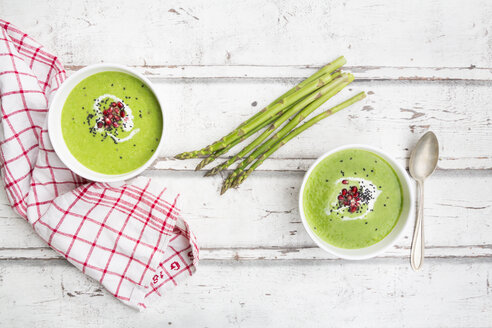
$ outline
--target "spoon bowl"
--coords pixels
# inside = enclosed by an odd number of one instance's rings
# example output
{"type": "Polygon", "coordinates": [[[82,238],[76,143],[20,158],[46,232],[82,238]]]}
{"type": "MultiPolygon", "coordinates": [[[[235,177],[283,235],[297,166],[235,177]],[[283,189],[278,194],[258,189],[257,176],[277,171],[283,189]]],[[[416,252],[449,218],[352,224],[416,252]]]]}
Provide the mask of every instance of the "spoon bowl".
{"type": "Polygon", "coordinates": [[[439,155],[439,144],[436,135],[431,131],[429,131],[420,138],[412,152],[410,159],[409,166],[409,170],[412,177],[417,181],[426,179],[428,177],[434,172],[437,166],[439,155]]]}
{"type": "Polygon", "coordinates": [[[430,131],[423,135],[417,143],[410,157],[409,166],[409,170],[411,175],[417,182],[419,194],[418,201],[419,210],[418,211],[415,227],[412,243],[411,256],[411,266],[416,271],[422,267],[424,256],[424,240],[423,217],[424,189],[424,180],[430,176],[433,173],[437,166],[439,155],[439,144],[436,135],[430,131]]]}

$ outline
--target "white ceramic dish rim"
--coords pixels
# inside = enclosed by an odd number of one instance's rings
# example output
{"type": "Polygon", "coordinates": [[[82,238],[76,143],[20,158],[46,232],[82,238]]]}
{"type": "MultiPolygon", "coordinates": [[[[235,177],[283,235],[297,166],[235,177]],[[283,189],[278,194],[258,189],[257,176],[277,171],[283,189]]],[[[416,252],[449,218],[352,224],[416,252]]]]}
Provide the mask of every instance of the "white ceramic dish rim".
{"type": "Polygon", "coordinates": [[[379,255],[395,244],[397,240],[401,237],[414,216],[415,206],[414,185],[404,168],[399,164],[388,154],[380,149],[368,145],[356,144],[350,144],[335,148],[325,153],[314,162],[306,173],[301,186],[299,194],[299,212],[305,229],[311,238],[319,247],[335,256],[345,259],[352,260],[359,260],[368,259],[379,255]],[[347,149],[358,149],[370,151],[378,155],[387,161],[393,168],[400,180],[403,192],[403,207],[398,221],[394,228],[387,236],[377,243],[368,247],[357,249],[347,249],[339,248],[327,243],[319,238],[311,229],[308,224],[304,215],[303,198],[304,189],[308,178],[316,166],[325,158],[335,153],[347,149]]]}
{"type": "Polygon", "coordinates": [[[51,142],[56,153],[64,164],[75,173],[89,180],[101,182],[112,182],[126,180],[137,176],[150,166],[156,159],[162,148],[164,143],[167,120],[165,114],[163,104],[157,92],[151,82],[146,77],[132,69],[123,65],[108,63],[101,63],[87,66],[81,69],[66,79],[55,93],[51,102],[48,114],[48,132],[51,142]],[[163,120],[163,128],[159,144],[154,153],[145,164],[134,170],[123,174],[113,175],[104,174],[91,170],[80,163],[71,153],[65,143],[62,134],[61,123],[61,115],[64,103],[69,94],[76,85],[84,79],[91,75],[107,71],[113,71],[124,72],[137,78],[143,82],[154,94],[158,102],[161,109],[163,120]]]}

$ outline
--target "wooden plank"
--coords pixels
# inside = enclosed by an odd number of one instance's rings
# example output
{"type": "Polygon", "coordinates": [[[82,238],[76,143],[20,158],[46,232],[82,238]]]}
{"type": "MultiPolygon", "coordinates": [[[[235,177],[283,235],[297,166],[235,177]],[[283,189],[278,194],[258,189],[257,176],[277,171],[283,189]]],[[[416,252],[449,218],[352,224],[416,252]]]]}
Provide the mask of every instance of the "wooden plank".
{"type": "MultiPolygon", "coordinates": [[[[132,65],[168,66],[178,65],[271,65],[318,66],[341,54],[346,54],[350,65],[366,67],[383,67],[382,77],[390,67],[405,67],[430,70],[476,67],[489,79],[492,66],[492,49],[489,33],[492,4],[485,0],[470,0],[465,7],[459,0],[447,1],[445,6],[438,0],[421,0],[410,3],[403,0],[389,2],[382,0],[339,2],[314,2],[307,0],[272,1],[250,0],[232,4],[226,0],[204,3],[198,0],[165,2],[156,0],[146,1],[145,6],[131,0],[96,2],[69,2],[61,0],[42,2],[33,0],[23,1],[23,5],[11,0],[1,2],[0,9],[4,17],[31,34],[49,49],[56,50],[66,65],[85,65],[104,61],[132,65]]],[[[397,72],[391,78],[399,78],[397,72]]]]}
{"type": "MultiPolygon", "coordinates": [[[[202,258],[207,260],[246,259],[264,260],[269,259],[289,260],[294,259],[334,259],[317,249],[303,228],[297,209],[297,197],[303,174],[297,173],[273,173],[259,172],[246,181],[242,188],[228,192],[222,197],[217,196],[220,183],[220,178],[202,178],[197,174],[189,172],[161,172],[149,175],[171,188],[182,190],[184,198],[182,213],[190,223],[199,240],[200,245],[204,250],[202,258]]],[[[468,257],[473,258],[492,257],[492,226],[489,221],[492,214],[492,201],[489,196],[491,192],[492,173],[485,171],[443,171],[435,173],[426,184],[425,219],[427,255],[431,257],[468,257]]],[[[20,258],[47,259],[57,258],[33,232],[28,224],[13,214],[6,204],[6,198],[2,193],[0,201],[0,259],[16,259],[20,258]]],[[[404,258],[408,257],[413,226],[409,226],[403,237],[395,247],[381,256],[404,258]]]]}
{"type": "Polygon", "coordinates": [[[270,326],[289,327],[310,326],[376,327],[399,326],[425,327],[434,326],[459,327],[486,327],[492,322],[492,292],[489,260],[428,260],[422,272],[414,273],[406,260],[379,260],[359,262],[338,261],[331,263],[319,261],[301,262],[294,261],[278,262],[233,262],[215,261],[202,263],[197,274],[184,284],[169,292],[151,308],[140,314],[120,303],[93,281],[63,261],[0,261],[0,315],[3,325],[10,327],[53,327],[54,322],[62,321],[65,326],[86,328],[103,326],[134,327],[145,323],[146,327],[176,326],[181,327],[249,327],[270,326]]]}
{"type": "MultiPolygon", "coordinates": [[[[339,260],[334,256],[329,254],[316,246],[294,247],[278,246],[280,247],[230,248],[200,248],[200,261],[269,261],[304,260],[308,261],[315,260],[339,260]]],[[[492,258],[492,245],[470,245],[466,246],[427,246],[425,252],[426,259],[443,258],[449,259],[454,258],[472,258],[476,259],[483,258],[492,258]]],[[[0,261],[19,260],[48,260],[63,259],[63,257],[47,247],[22,248],[0,248],[0,261]]],[[[408,258],[410,254],[409,242],[404,245],[398,245],[381,254],[378,258],[408,258]]]]}
{"type": "MultiPolygon", "coordinates": [[[[476,82],[406,82],[397,84],[386,81],[356,82],[322,107],[327,108],[364,89],[368,94],[368,98],[320,123],[305,132],[278,151],[272,157],[283,160],[269,160],[258,169],[265,170],[306,170],[316,158],[332,148],[349,143],[365,143],[384,149],[405,164],[413,146],[425,131],[432,130],[437,134],[441,144],[441,156],[439,167],[443,169],[492,169],[492,109],[491,87],[488,83],[476,82]]],[[[171,158],[177,153],[205,146],[221,137],[294,84],[283,81],[254,81],[235,79],[224,81],[218,80],[196,81],[160,81],[156,87],[162,96],[168,119],[168,133],[169,139],[159,161],[154,165],[155,169],[189,170],[194,168],[196,161],[179,161],[171,158]]]]}
{"type": "MultiPolygon", "coordinates": [[[[171,65],[165,66],[153,65],[129,66],[154,81],[159,81],[165,79],[233,79],[237,78],[246,79],[281,79],[285,80],[302,79],[316,72],[322,66],[292,66],[242,65],[171,65]]],[[[458,68],[424,67],[398,67],[376,66],[355,66],[347,65],[343,68],[348,72],[353,72],[356,81],[378,80],[387,81],[399,81],[492,81],[492,69],[472,67],[458,68]]],[[[85,66],[67,65],[66,70],[69,75],[85,66]]]]}

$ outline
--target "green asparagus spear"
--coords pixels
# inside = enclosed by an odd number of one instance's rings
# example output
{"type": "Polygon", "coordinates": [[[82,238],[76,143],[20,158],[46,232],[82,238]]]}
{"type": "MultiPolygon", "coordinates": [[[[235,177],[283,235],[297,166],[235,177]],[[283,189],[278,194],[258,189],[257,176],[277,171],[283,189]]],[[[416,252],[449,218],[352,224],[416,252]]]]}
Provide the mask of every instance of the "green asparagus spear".
{"type": "Polygon", "coordinates": [[[313,125],[327,117],[351,105],[356,102],[365,99],[366,95],[363,91],[355,96],[336,106],[314,117],[308,121],[292,131],[267,151],[260,156],[247,171],[245,171],[239,176],[237,178],[233,186],[236,187],[242,183],[257,167],[263,163],[263,161],[285,144],[290,140],[298,135],[313,125]]]}
{"type": "MultiPolygon", "coordinates": [[[[248,120],[246,124],[241,125],[230,133],[212,144],[206,147],[196,151],[186,152],[176,155],[175,158],[181,159],[185,159],[209,155],[216,151],[226,147],[230,143],[239,138],[263,123],[273,117],[279,112],[283,110],[287,107],[331,81],[332,77],[331,73],[340,68],[346,61],[344,57],[340,57],[321,69],[325,71],[325,73],[303,85],[302,87],[295,87],[293,92],[285,94],[279,98],[275,102],[261,110],[259,114],[255,115],[248,120]]],[[[319,75],[317,72],[315,75],[319,75]]]]}
{"type": "MultiPolygon", "coordinates": [[[[315,80],[326,74],[330,74],[335,71],[333,68],[333,63],[329,63],[320,69],[312,75],[301,82],[273,101],[267,108],[272,106],[280,101],[285,97],[299,90],[306,85],[315,80]]],[[[256,119],[259,115],[264,114],[260,111],[238,126],[240,127],[249,123],[254,119],[256,119]]],[[[339,62],[340,67],[346,63],[346,59],[342,56],[338,58],[333,62],[339,62]]]]}
{"type": "Polygon", "coordinates": [[[311,113],[329,99],[339,92],[346,86],[352,82],[354,78],[352,74],[344,74],[334,83],[336,85],[326,93],[314,101],[301,111],[287,124],[279,131],[272,136],[271,138],[261,145],[242,162],[226,179],[223,184],[221,192],[223,192],[232,186],[237,177],[245,170],[247,166],[259,156],[270,148],[277,141],[282,138],[300,123],[311,113]]]}
{"type": "Polygon", "coordinates": [[[296,113],[302,110],[303,111],[313,103],[319,104],[315,107],[321,106],[320,100],[327,101],[326,94],[332,94],[331,90],[340,86],[346,79],[338,72],[334,74],[333,81],[314,92],[299,102],[270,125],[268,129],[266,130],[252,142],[237,154],[228,160],[213,169],[206,174],[208,176],[215,174],[225,169],[231,165],[236,161],[249,153],[256,147],[262,143],[263,141],[286,121],[296,113]]]}
{"type": "Polygon", "coordinates": [[[210,163],[211,163],[217,158],[222,155],[226,153],[235,146],[260,130],[267,126],[273,122],[278,118],[274,117],[268,121],[264,123],[264,124],[257,127],[253,130],[249,132],[249,133],[238,139],[237,139],[226,147],[222,149],[217,151],[205,158],[196,166],[195,171],[197,171],[201,169],[210,163]]]}
{"type": "MultiPolygon", "coordinates": [[[[280,111],[277,115],[261,125],[256,128],[241,138],[237,139],[228,146],[222,149],[217,151],[203,159],[197,166],[194,170],[199,170],[205,166],[212,162],[218,157],[228,152],[232,148],[241,142],[245,140],[255,133],[274,122],[278,119],[283,115],[284,111],[280,111]]],[[[304,99],[304,98],[293,104],[284,110],[288,111],[298,103],[304,99]]],[[[211,176],[210,171],[208,171],[204,176],[211,176]]]]}

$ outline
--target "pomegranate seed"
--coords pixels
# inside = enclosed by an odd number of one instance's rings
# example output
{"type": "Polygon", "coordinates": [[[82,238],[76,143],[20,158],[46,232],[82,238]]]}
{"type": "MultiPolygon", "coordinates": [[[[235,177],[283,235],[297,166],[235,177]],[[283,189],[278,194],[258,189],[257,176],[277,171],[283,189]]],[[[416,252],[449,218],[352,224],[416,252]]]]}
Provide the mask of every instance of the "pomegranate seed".
{"type": "Polygon", "coordinates": [[[339,200],[343,200],[344,197],[341,195],[339,195],[338,198],[339,200]]]}
{"type": "Polygon", "coordinates": [[[342,184],[348,184],[348,181],[346,180],[342,180],[342,184]]]}
{"type": "Polygon", "coordinates": [[[112,102],[111,105],[113,107],[117,106],[118,105],[114,102],[112,102]]]}
{"type": "Polygon", "coordinates": [[[350,195],[348,195],[347,198],[347,200],[350,200],[348,201],[352,200],[352,196],[350,195]]]}
{"type": "Polygon", "coordinates": [[[115,115],[115,120],[117,121],[121,121],[121,117],[119,115],[115,115]]]}
{"type": "Polygon", "coordinates": [[[358,197],[359,195],[359,193],[358,192],[354,192],[353,195],[353,197],[358,197]]]}
{"type": "Polygon", "coordinates": [[[107,119],[106,117],[105,122],[107,125],[111,125],[111,121],[108,117],[107,119]]]}
{"type": "Polygon", "coordinates": [[[356,197],[355,199],[356,201],[360,201],[360,197],[356,197]]]}
{"type": "Polygon", "coordinates": [[[346,195],[347,194],[347,190],[345,189],[342,190],[342,195],[346,195]]]}
{"type": "Polygon", "coordinates": [[[109,118],[111,120],[113,117],[112,113],[111,115],[110,113],[108,116],[108,120],[109,118]]]}
{"type": "Polygon", "coordinates": [[[356,186],[352,186],[352,192],[355,193],[359,190],[358,189],[356,186]]]}
{"type": "Polygon", "coordinates": [[[126,115],[126,113],[123,109],[122,111],[121,109],[120,114],[121,117],[125,117],[126,115]]]}
{"type": "Polygon", "coordinates": [[[350,212],[352,213],[356,211],[356,207],[355,206],[351,206],[350,208],[350,212]]]}
{"type": "Polygon", "coordinates": [[[118,108],[121,108],[119,109],[123,108],[123,104],[120,102],[117,103],[118,108]]]}
{"type": "Polygon", "coordinates": [[[100,128],[103,126],[103,121],[102,123],[101,121],[97,123],[97,127],[100,128]]]}
{"type": "Polygon", "coordinates": [[[349,204],[349,202],[345,201],[344,204],[346,206],[350,205],[349,204]]]}
{"type": "Polygon", "coordinates": [[[107,109],[103,111],[103,115],[106,115],[104,116],[108,115],[108,110],[107,109]]]}
{"type": "Polygon", "coordinates": [[[113,121],[113,126],[116,128],[119,126],[118,123],[114,122],[113,121]]]}

